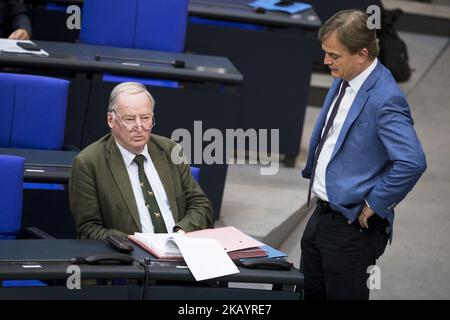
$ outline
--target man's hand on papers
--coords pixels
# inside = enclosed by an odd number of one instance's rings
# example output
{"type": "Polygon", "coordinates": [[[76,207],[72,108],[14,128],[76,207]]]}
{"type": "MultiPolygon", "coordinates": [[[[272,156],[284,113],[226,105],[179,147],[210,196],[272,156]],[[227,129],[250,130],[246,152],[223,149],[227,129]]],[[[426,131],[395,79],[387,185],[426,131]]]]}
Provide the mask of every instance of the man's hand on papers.
{"type": "Polygon", "coordinates": [[[30,40],[30,36],[26,30],[24,29],[17,29],[8,37],[9,39],[20,40],[30,40]]]}

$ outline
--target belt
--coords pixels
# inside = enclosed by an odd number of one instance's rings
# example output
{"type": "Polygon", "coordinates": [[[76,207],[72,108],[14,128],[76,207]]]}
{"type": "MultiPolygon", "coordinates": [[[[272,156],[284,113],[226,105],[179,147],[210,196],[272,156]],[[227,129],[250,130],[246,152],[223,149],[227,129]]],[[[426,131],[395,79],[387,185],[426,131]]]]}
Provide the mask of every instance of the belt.
{"type": "Polygon", "coordinates": [[[327,201],[325,201],[319,198],[317,198],[317,205],[324,211],[334,211],[331,207],[330,203],[327,201]]]}

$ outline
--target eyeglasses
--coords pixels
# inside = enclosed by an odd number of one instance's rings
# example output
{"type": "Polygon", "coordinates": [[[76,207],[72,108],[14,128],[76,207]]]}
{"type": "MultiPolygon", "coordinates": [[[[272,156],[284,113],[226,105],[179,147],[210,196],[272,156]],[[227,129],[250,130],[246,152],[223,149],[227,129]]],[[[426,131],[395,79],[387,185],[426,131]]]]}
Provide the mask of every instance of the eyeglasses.
{"type": "Polygon", "coordinates": [[[138,131],[140,127],[142,130],[147,131],[151,130],[155,125],[155,121],[153,116],[149,115],[144,115],[139,117],[127,116],[125,116],[122,120],[115,110],[111,111],[118,116],[117,117],[117,118],[123,127],[129,131],[138,131]]]}

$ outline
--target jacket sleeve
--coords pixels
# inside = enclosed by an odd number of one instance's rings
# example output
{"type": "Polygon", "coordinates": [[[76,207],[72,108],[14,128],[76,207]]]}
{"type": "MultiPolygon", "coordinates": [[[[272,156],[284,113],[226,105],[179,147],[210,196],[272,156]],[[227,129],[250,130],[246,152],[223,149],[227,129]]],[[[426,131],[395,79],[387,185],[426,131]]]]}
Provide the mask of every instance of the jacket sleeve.
{"type": "Polygon", "coordinates": [[[32,28],[31,23],[26,6],[22,0],[8,0],[9,17],[11,22],[11,27],[13,31],[19,29],[25,29],[28,33],[31,39],[32,33],[32,28]]]}
{"type": "Polygon", "coordinates": [[[82,156],[77,156],[74,161],[69,186],[69,195],[70,207],[76,226],[77,237],[83,239],[91,239],[102,240],[111,234],[126,237],[126,234],[118,230],[105,228],[102,217],[97,191],[97,186],[94,171],[82,156]]]}
{"type": "Polygon", "coordinates": [[[189,165],[183,163],[179,165],[179,169],[183,192],[181,201],[185,201],[185,212],[181,219],[175,225],[187,232],[196,230],[209,228],[213,227],[213,213],[212,204],[193,177],[189,165]]]}
{"type": "Polygon", "coordinates": [[[397,96],[391,97],[384,102],[378,113],[378,135],[384,146],[391,163],[377,183],[367,196],[366,200],[370,207],[380,216],[385,217],[407,194],[411,190],[427,167],[426,160],[421,144],[414,129],[409,107],[406,100],[403,96],[397,96]]]}

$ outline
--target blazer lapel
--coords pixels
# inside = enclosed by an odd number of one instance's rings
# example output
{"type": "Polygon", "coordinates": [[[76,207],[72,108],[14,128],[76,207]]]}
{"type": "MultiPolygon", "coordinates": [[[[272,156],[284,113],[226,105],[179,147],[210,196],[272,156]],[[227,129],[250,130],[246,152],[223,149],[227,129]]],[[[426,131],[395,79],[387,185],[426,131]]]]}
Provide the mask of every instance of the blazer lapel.
{"type": "Polygon", "coordinates": [[[331,162],[334,157],[341,147],[346,137],[351,126],[357,118],[361,112],[365,105],[369,97],[368,91],[373,87],[380,76],[382,70],[380,62],[378,60],[377,65],[373,71],[366,80],[361,87],[351,106],[338,137],[338,139],[334,148],[330,161],[331,162]]]}
{"type": "Polygon", "coordinates": [[[128,209],[131,215],[139,230],[142,230],[137,206],[135,198],[127,170],[122,157],[114,139],[112,135],[108,142],[106,156],[111,172],[118,187],[124,199],[128,209]]]}
{"type": "Polygon", "coordinates": [[[176,223],[178,220],[178,209],[177,205],[174,185],[172,179],[170,172],[169,163],[165,153],[158,148],[156,144],[152,142],[151,137],[148,146],[148,150],[159,177],[161,181],[165,191],[168,200],[170,205],[171,211],[176,223]]]}

